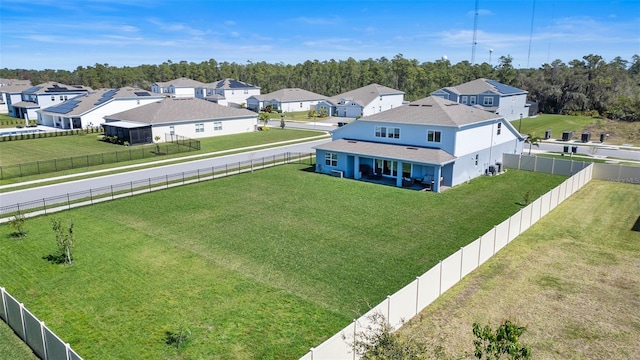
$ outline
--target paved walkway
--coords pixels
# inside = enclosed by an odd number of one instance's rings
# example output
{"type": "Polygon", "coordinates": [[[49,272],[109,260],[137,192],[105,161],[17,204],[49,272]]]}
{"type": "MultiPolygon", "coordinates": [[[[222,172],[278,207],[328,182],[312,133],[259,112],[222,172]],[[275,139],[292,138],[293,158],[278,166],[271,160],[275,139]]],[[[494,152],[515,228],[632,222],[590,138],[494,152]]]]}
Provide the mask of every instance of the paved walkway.
{"type": "Polygon", "coordinates": [[[0,186],[0,189],[6,189],[60,180],[64,180],[91,175],[95,175],[113,172],[115,171],[135,169],[136,168],[154,166],[172,162],[176,162],[209,157],[213,157],[234,152],[240,152],[262,148],[266,148],[294,143],[311,141],[325,138],[329,135],[320,135],[318,136],[277,142],[231,149],[207,153],[191,155],[175,158],[142,163],[111,168],[91,171],[41,179],[10,184],[0,186]]]}

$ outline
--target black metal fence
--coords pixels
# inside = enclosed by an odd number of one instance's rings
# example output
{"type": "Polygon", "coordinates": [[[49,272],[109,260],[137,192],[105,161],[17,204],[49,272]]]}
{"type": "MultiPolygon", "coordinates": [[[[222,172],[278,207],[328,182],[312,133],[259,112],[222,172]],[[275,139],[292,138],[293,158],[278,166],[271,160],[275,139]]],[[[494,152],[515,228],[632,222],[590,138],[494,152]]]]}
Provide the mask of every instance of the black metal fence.
{"type": "Polygon", "coordinates": [[[0,167],[0,179],[7,179],[74,169],[141,159],[152,158],[163,155],[167,155],[200,150],[201,146],[199,140],[187,138],[182,136],[172,135],[171,137],[167,136],[167,141],[161,144],[149,145],[138,147],[129,147],[125,150],[105,153],[91,154],[72,157],[3,166],[0,167]]]}
{"type": "Polygon", "coordinates": [[[19,213],[29,213],[33,215],[41,215],[93,204],[118,198],[131,196],[177,186],[205,181],[280,165],[293,163],[314,165],[315,153],[296,153],[288,152],[281,154],[217,166],[199,169],[191,171],[172,174],[98,188],[56,196],[18,204],[0,207],[0,218],[7,219],[19,213]]]}

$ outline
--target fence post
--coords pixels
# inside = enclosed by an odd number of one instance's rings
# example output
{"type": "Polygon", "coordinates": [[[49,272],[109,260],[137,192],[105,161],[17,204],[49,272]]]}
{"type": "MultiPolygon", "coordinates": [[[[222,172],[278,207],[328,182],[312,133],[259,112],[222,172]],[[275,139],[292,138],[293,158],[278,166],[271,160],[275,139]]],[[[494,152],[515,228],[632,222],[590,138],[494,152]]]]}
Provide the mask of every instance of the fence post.
{"type": "Polygon", "coordinates": [[[168,176],[169,175],[165,175],[166,179],[166,188],[168,188],[169,187],[168,176]]]}
{"type": "Polygon", "coordinates": [[[22,329],[22,333],[24,337],[24,341],[26,344],[27,340],[27,333],[25,324],[24,313],[24,305],[21,301],[19,304],[20,310],[20,321],[22,329]]]}
{"type": "Polygon", "coordinates": [[[47,199],[43,198],[43,205],[45,216],[47,213],[46,204],[46,200],[47,199]]]}
{"type": "Polygon", "coordinates": [[[200,180],[200,169],[197,169],[197,181],[199,184],[200,180]]]}
{"type": "Polygon", "coordinates": [[[183,171],[182,173],[182,185],[184,185],[185,181],[185,176],[183,171]]]}
{"type": "Polygon", "coordinates": [[[133,185],[131,180],[130,185],[130,192],[132,196],[133,194],[133,185]]]}
{"type": "Polygon", "coordinates": [[[229,175],[228,174],[228,164],[225,164],[225,176],[229,175]]]}
{"type": "Polygon", "coordinates": [[[114,197],[113,190],[113,185],[110,185],[111,191],[111,198],[113,201],[114,197]]]}
{"type": "Polygon", "coordinates": [[[387,315],[386,320],[387,318],[387,322],[390,326],[390,317],[391,297],[389,294],[387,297],[387,315]]]}
{"type": "Polygon", "coordinates": [[[462,278],[463,269],[463,265],[464,255],[463,257],[464,248],[462,247],[460,247],[461,253],[461,260],[459,276],[459,280],[463,279],[462,278]]]}
{"type": "Polygon", "coordinates": [[[40,321],[41,334],[41,338],[42,346],[44,354],[45,359],[48,359],[47,349],[46,345],[45,334],[45,330],[46,326],[44,322],[45,321],[40,321]]]}
{"type": "Polygon", "coordinates": [[[493,255],[495,255],[496,251],[496,244],[497,230],[497,226],[494,226],[494,230],[493,247],[493,255]]]}
{"type": "Polygon", "coordinates": [[[90,201],[93,206],[92,190],[93,189],[88,190],[90,191],[90,201]]]}
{"type": "Polygon", "coordinates": [[[149,192],[153,191],[151,189],[151,178],[148,178],[148,186],[149,192]]]}
{"type": "Polygon", "coordinates": [[[442,260],[440,260],[439,263],[439,296],[442,295],[442,260]]]}
{"type": "Polygon", "coordinates": [[[420,277],[418,276],[416,276],[416,303],[415,314],[417,315],[419,311],[419,281],[420,277]]]}
{"type": "Polygon", "coordinates": [[[68,192],[67,194],[68,208],[69,209],[71,209],[70,202],[70,197],[68,192]]]}
{"type": "Polygon", "coordinates": [[[251,171],[253,174],[254,169],[253,168],[253,159],[250,159],[251,163],[250,164],[251,171]]]}

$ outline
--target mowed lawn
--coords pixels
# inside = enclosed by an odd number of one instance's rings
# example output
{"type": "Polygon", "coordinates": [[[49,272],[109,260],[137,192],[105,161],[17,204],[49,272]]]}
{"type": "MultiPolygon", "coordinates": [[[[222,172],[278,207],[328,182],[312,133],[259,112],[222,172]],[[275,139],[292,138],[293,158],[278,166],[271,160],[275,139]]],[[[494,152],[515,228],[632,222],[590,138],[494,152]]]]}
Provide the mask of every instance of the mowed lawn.
{"type": "MultiPolygon", "coordinates": [[[[148,147],[150,152],[155,150],[155,145],[132,146],[128,147],[99,141],[97,132],[84,135],[73,135],[0,142],[0,166],[64,158],[69,157],[129,150],[140,151],[140,147],[148,147]]],[[[275,142],[306,138],[324,134],[319,132],[290,129],[275,129],[268,131],[264,131],[205,138],[199,139],[201,143],[201,150],[177,154],[182,156],[219,151],[249,146],[266,144],[275,142]]],[[[150,161],[168,158],[166,155],[161,157],[149,157],[144,161],[150,161]]],[[[125,163],[116,163],[121,165],[125,163]]]]}
{"type": "Polygon", "coordinates": [[[507,318],[528,328],[520,340],[532,347],[532,359],[637,359],[640,352],[640,230],[640,185],[613,183],[594,180],[520,236],[495,256],[444,295],[401,330],[401,334],[430,345],[441,344],[451,358],[474,358],[461,356],[473,353],[471,325],[475,322],[496,326],[507,318]]]}
{"type": "Polygon", "coordinates": [[[517,211],[526,191],[534,198],[563,182],[563,177],[511,170],[497,177],[481,177],[440,194],[414,191],[315,174],[303,165],[288,165],[104,203],[27,221],[28,238],[21,240],[10,239],[11,227],[0,226],[0,247],[5,255],[0,260],[0,283],[85,358],[186,359],[210,358],[237,359],[296,359],[407,283],[517,211]],[[55,240],[49,224],[53,218],[73,219],[78,245],[74,252],[75,266],[52,265],[41,258],[55,250],[55,240]],[[191,340],[178,352],[164,343],[165,331],[178,331],[181,325],[191,330],[191,340]]]}

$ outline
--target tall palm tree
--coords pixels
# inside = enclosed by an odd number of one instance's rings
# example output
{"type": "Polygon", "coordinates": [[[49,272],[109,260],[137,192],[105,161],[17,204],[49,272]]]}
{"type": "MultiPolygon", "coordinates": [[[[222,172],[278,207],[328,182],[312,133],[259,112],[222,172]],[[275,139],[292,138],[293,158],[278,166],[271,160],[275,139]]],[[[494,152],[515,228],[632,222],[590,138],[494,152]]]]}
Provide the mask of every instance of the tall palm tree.
{"type": "Polygon", "coordinates": [[[531,155],[531,150],[532,146],[535,146],[539,148],[539,143],[541,140],[542,139],[534,134],[527,134],[527,137],[524,142],[529,144],[529,154],[527,155],[531,155]]]}

